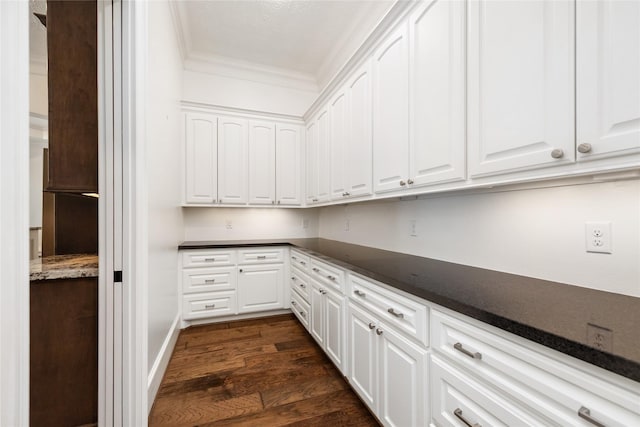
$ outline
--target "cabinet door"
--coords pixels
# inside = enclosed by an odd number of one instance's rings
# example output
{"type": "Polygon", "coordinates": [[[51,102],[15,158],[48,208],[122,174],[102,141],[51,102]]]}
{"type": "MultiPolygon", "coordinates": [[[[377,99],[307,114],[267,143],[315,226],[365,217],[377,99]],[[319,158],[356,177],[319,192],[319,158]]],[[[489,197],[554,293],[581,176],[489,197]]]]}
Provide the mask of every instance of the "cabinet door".
{"type": "Polygon", "coordinates": [[[315,338],[319,345],[323,348],[325,347],[324,316],[323,302],[324,298],[323,294],[324,290],[314,280],[310,280],[311,289],[310,300],[310,333],[315,338]]]}
{"type": "Polygon", "coordinates": [[[575,158],[574,109],[574,18],[573,2],[565,0],[549,0],[505,1],[479,0],[468,3],[468,163],[471,176],[475,177],[573,162],[575,158]]]}
{"type": "Polygon", "coordinates": [[[412,15],[409,22],[410,44],[410,130],[409,164],[410,187],[428,184],[461,180],[465,178],[465,38],[466,31],[465,20],[465,2],[434,0],[427,2],[412,15]]]}
{"type": "Polygon", "coordinates": [[[576,6],[577,58],[577,131],[578,157],[579,161],[640,152],[640,2],[634,1],[599,0],[601,1],[579,1],[576,6]]]}
{"type": "Polygon", "coordinates": [[[254,121],[249,121],[249,128],[249,203],[254,204],[275,204],[275,176],[276,172],[275,145],[275,124],[266,122],[254,121]]]}
{"type": "Polygon", "coordinates": [[[389,426],[419,426],[426,425],[429,419],[427,393],[427,358],[426,351],[418,347],[391,329],[381,324],[378,328],[381,333],[379,343],[380,347],[379,360],[379,388],[380,398],[378,415],[383,424],[389,426]]]}
{"type": "Polygon", "coordinates": [[[345,161],[346,191],[351,196],[371,195],[372,171],[372,109],[371,86],[371,62],[367,61],[363,66],[354,73],[347,86],[348,112],[347,116],[348,136],[348,142],[346,146],[345,161]]]}
{"type": "Polygon", "coordinates": [[[333,361],[339,369],[344,374],[347,367],[344,362],[345,353],[344,348],[344,298],[338,294],[327,290],[325,294],[324,307],[325,335],[325,350],[327,354],[333,361]]]}
{"type": "Polygon", "coordinates": [[[374,53],[373,62],[373,163],[374,189],[376,193],[403,188],[408,176],[408,130],[409,124],[408,109],[409,105],[408,96],[408,41],[406,25],[402,25],[399,29],[392,33],[374,53]]]}
{"type": "Polygon", "coordinates": [[[267,265],[245,266],[238,269],[238,284],[237,288],[238,296],[238,312],[243,313],[276,309],[284,307],[284,266],[281,264],[267,265]]]}
{"type": "Polygon", "coordinates": [[[227,117],[219,117],[218,126],[218,194],[220,203],[239,204],[243,204],[247,202],[247,165],[248,125],[246,120],[227,117]]]}
{"type": "Polygon", "coordinates": [[[330,188],[330,122],[328,109],[326,108],[319,113],[317,121],[318,131],[318,187],[317,198],[319,202],[324,202],[329,200],[330,188]]]}
{"type": "Polygon", "coordinates": [[[301,164],[303,160],[301,154],[302,150],[301,127],[293,125],[276,124],[276,203],[283,205],[301,205],[301,187],[302,185],[301,164]]]}
{"type": "Polygon", "coordinates": [[[217,202],[217,118],[213,115],[194,113],[185,113],[185,203],[201,203],[208,204],[217,202]]]}
{"type": "Polygon", "coordinates": [[[314,120],[306,127],[306,147],[305,151],[306,157],[306,204],[313,204],[317,202],[318,184],[318,142],[317,131],[318,127],[316,121],[314,120]]]}
{"type": "Polygon", "coordinates": [[[342,199],[347,196],[346,191],[347,186],[346,173],[346,168],[351,166],[346,161],[347,145],[351,142],[347,135],[347,97],[344,90],[340,90],[329,103],[330,121],[330,182],[331,186],[330,196],[331,200],[335,200],[342,199]]]}
{"type": "Polygon", "coordinates": [[[348,374],[349,382],[354,388],[362,400],[370,407],[373,412],[377,412],[377,365],[378,341],[375,329],[378,324],[377,320],[369,314],[352,303],[349,303],[348,328],[348,335],[349,339],[348,350],[348,357],[349,365],[348,374]]]}

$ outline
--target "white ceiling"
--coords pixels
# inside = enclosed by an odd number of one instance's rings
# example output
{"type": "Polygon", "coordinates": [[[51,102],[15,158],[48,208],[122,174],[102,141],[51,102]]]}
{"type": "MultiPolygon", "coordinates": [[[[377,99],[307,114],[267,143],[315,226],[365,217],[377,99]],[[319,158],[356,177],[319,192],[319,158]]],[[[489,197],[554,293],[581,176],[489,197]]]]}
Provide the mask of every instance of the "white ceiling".
{"type": "Polygon", "coordinates": [[[394,0],[229,0],[201,1],[189,0],[174,3],[174,13],[185,59],[203,63],[233,65],[241,65],[243,69],[254,68],[257,72],[261,71],[288,77],[293,80],[312,82],[317,87],[323,86],[338,70],[393,4],[394,0]]]}
{"type": "Polygon", "coordinates": [[[29,5],[30,12],[29,23],[29,37],[31,71],[40,74],[46,74],[47,50],[46,29],[33,14],[34,12],[46,14],[46,0],[30,0],[29,5]]]}

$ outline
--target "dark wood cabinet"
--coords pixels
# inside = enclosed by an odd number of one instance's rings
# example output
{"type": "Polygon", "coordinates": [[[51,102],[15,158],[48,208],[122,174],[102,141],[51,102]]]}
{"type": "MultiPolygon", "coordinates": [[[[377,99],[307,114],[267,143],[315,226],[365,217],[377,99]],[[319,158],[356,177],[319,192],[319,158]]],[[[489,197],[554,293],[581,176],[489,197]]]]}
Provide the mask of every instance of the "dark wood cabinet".
{"type": "Polygon", "coordinates": [[[44,280],[31,282],[30,291],[30,426],[78,426],[97,422],[98,400],[98,293],[97,278],[78,278],[74,279],[44,280]]]}
{"type": "Polygon", "coordinates": [[[47,5],[48,82],[49,116],[49,175],[47,191],[98,193],[98,149],[97,66],[97,0],[48,0],[47,5]]]}

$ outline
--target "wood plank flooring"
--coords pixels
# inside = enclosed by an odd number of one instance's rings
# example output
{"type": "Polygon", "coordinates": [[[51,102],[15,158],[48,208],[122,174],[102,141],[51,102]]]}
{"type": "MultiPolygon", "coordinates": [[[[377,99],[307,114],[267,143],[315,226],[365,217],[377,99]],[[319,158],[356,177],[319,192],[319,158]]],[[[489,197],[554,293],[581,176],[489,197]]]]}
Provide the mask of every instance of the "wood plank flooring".
{"type": "Polygon", "coordinates": [[[149,426],[336,426],[378,426],[378,423],[351,389],[339,372],[292,314],[193,327],[182,330],[149,417],[149,426]]]}

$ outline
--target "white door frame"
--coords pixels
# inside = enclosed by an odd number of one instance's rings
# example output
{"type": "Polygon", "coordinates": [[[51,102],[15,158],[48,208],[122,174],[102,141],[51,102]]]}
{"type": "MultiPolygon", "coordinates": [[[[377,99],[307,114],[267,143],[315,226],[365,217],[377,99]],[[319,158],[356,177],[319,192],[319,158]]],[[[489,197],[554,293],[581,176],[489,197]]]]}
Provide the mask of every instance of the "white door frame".
{"type": "Polygon", "coordinates": [[[29,230],[29,65],[28,1],[0,1],[0,243],[0,426],[28,426],[29,412],[29,252],[28,248],[29,230]]]}

